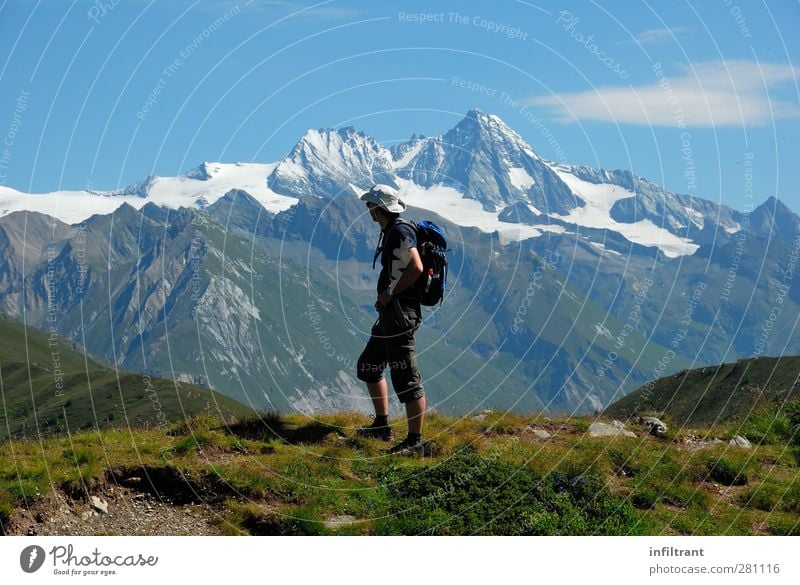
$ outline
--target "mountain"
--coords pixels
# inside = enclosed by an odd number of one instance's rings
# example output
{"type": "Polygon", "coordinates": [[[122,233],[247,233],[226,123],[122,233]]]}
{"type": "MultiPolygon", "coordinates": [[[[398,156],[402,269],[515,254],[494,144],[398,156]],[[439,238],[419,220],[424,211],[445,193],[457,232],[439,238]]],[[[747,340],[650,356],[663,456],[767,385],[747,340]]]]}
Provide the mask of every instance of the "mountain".
{"type": "Polygon", "coordinates": [[[533,151],[529,145],[497,116],[485,114],[478,110],[471,110],[461,122],[443,136],[428,138],[413,138],[410,142],[395,148],[395,166],[399,177],[412,181],[415,185],[426,188],[441,184],[453,188],[478,201],[485,211],[496,212],[521,201],[528,202],[543,213],[565,213],[584,204],[533,151]]]}
{"type": "Polygon", "coordinates": [[[109,368],[97,358],[81,352],[76,343],[65,340],[55,333],[43,332],[0,317],[0,376],[3,391],[2,416],[6,422],[0,431],[0,442],[10,437],[34,439],[38,437],[97,428],[120,427],[156,428],[203,412],[226,418],[246,416],[253,413],[251,409],[223,395],[184,382],[168,380],[109,368]]]}
{"type": "Polygon", "coordinates": [[[605,409],[604,415],[627,420],[642,412],[655,412],[657,416],[665,416],[681,427],[715,424],[746,420],[765,407],[779,408],[800,398],[800,356],[787,356],[774,358],[764,357],[740,360],[736,362],[687,370],[654,381],[622,398],[605,409]]]}
{"type": "Polygon", "coordinates": [[[327,197],[335,197],[343,194],[362,193],[375,183],[382,183],[397,186],[394,180],[391,155],[389,151],[378,144],[370,137],[349,126],[339,130],[321,129],[308,131],[295,146],[286,158],[279,162],[267,178],[267,185],[274,192],[289,196],[299,197],[305,194],[323,195],[327,197]]]}
{"type": "Polygon", "coordinates": [[[795,275],[800,218],[774,198],[745,213],[696,197],[673,194],[633,174],[545,161],[499,118],[473,110],[452,130],[440,137],[417,136],[388,150],[354,128],[308,131],[283,160],[270,164],[206,163],[180,177],[152,177],[126,194],[57,193],[31,196],[0,189],[0,202],[13,210],[0,217],[0,310],[45,329],[53,318],[56,331],[119,367],[206,386],[255,407],[309,412],[345,409],[368,413],[370,404],[362,383],[355,378],[355,363],[374,320],[375,273],[370,266],[379,231],[356,196],[374,180],[398,186],[412,219],[430,219],[447,229],[451,270],[444,304],[426,310],[418,338],[421,366],[431,406],[443,413],[462,413],[481,408],[581,412],[599,410],[646,383],[683,369],[761,355],[800,352],[792,323],[800,311],[800,288],[795,275]]]}
{"type": "Polygon", "coordinates": [[[58,191],[41,194],[26,194],[4,186],[0,186],[0,216],[19,211],[33,211],[49,215],[69,224],[78,224],[94,214],[110,214],[124,203],[138,209],[149,203],[174,209],[185,207],[204,208],[232,189],[244,189],[260,202],[264,209],[272,214],[290,208],[298,199],[273,192],[266,185],[266,178],[276,164],[206,162],[198,167],[176,177],[163,177],[153,176],[125,187],[108,191],[91,190],[75,191],[58,191]]]}

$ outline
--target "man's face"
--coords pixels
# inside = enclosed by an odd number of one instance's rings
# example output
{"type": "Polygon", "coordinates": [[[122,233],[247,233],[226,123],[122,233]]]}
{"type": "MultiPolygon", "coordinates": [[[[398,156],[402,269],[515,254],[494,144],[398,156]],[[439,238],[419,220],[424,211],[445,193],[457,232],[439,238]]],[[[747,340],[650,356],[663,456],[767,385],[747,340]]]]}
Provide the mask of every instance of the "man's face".
{"type": "Polygon", "coordinates": [[[372,219],[374,222],[378,222],[378,207],[376,204],[372,203],[368,203],[367,205],[369,210],[370,215],[372,219]]]}

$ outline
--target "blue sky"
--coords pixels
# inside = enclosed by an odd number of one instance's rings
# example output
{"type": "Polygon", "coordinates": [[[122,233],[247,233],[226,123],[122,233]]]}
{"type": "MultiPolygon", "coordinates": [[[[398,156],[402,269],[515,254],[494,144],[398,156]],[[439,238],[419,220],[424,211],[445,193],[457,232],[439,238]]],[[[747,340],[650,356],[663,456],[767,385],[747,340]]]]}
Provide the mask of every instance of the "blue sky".
{"type": "Polygon", "coordinates": [[[800,167],[797,163],[800,122],[799,3],[702,0],[691,2],[537,2],[506,0],[491,2],[384,2],[265,0],[94,0],[0,1],[0,183],[27,192],[88,188],[112,190],[152,174],[173,176],[207,161],[273,162],[286,154],[307,128],[354,126],[389,146],[418,133],[433,135],[448,131],[473,107],[499,115],[545,159],[612,169],[626,169],[679,193],[698,195],[744,210],[774,194],[800,212],[800,167]]]}

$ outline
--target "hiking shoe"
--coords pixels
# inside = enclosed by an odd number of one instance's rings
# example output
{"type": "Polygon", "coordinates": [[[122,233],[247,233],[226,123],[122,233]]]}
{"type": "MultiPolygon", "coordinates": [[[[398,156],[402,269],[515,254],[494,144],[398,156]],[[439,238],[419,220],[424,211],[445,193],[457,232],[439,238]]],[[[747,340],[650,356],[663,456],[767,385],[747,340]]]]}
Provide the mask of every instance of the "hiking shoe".
{"type": "Polygon", "coordinates": [[[391,441],[394,437],[392,428],[388,425],[384,425],[376,424],[377,421],[373,421],[372,425],[365,427],[361,427],[357,429],[357,434],[362,437],[378,439],[386,441],[391,441]]]}
{"type": "Polygon", "coordinates": [[[407,437],[406,439],[390,448],[387,452],[389,454],[402,456],[419,455],[424,455],[424,443],[420,440],[415,440],[407,437]]]}

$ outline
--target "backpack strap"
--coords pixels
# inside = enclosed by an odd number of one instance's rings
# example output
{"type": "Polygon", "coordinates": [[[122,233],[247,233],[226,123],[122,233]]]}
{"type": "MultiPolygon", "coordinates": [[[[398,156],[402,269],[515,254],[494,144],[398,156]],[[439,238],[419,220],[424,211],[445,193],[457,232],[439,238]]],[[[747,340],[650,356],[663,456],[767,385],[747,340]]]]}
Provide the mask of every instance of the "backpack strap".
{"type": "Polygon", "coordinates": [[[417,226],[412,222],[399,217],[386,229],[385,233],[382,229],[373,259],[372,268],[375,269],[376,261],[384,252],[384,245],[388,240],[390,234],[395,227],[400,224],[405,224],[410,226],[417,234],[417,226]]]}

